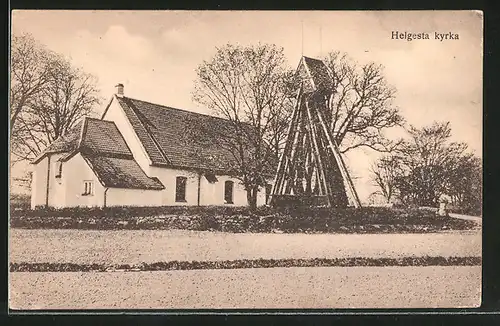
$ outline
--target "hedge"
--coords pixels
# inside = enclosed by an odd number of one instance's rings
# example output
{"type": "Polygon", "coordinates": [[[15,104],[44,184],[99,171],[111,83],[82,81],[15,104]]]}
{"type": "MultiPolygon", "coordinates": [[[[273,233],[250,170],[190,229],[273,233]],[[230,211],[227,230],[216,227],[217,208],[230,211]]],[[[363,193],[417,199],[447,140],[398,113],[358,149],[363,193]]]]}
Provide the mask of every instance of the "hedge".
{"type": "Polygon", "coordinates": [[[120,265],[88,264],[60,263],[10,263],[10,272],[95,272],[118,271],[159,271],[182,270],[219,269],[267,268],[288,267],[348,267],[363,266],[368,267],[391,266],[474,266],[481,265],[482,260],[481,257],[434,257],[426,256],[424,257],[380,258],[369,258],[361,257],[343,258],[283,259],[230,260],[222,261],[175,261],[148,263],[143,263],[135,265],[124,264],[120,265]]]}
{"type": "Polygon", "coordinates": [[[263,206],[253,213],[245,207],[213,207],[150,207],[146,208],[132,207],[95,208],[22,210],[11,213],[10,225],[15,228],[70,229],[122,230],[133,229],[179,229],[203,231],[242,232],[327,233],[422,233],[446,230],[466,230],[476,227],[476,222],[438,216],[433,212],[415,209],[403,209],[367,207],[360,209],[349,208],[345,209],[331,208],[275,209],[263,206]]]}

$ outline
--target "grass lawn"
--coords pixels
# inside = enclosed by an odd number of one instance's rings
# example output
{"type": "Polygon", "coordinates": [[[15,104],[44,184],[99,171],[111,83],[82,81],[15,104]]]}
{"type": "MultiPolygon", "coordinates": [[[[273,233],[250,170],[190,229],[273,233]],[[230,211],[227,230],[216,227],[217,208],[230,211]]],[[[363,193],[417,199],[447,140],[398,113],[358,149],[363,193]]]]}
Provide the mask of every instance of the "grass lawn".
{"type": "Polygon", "coordinates": [[[82,208],[70,209],[39,209],[35,210],[21,209],[11,211],[10,224],[12,228],[51,229],[78,229],[111,230],[129,229],[142,230],[163,230],[176,229],[202,231],[216,231],[238,233],[268,233],[272,232],[285,233],[424,233],[448,230],[467,230],[477,227],[476,222],[447,217],[437,216],[433,211],[414,209],[402,209],[375,207],[365,207],[360,209],[318,208],[274,209],[266,206],[251,213],[248,208],[222,207],[115,207],[102,209],[97,208],[87,209],[82,208]]]}

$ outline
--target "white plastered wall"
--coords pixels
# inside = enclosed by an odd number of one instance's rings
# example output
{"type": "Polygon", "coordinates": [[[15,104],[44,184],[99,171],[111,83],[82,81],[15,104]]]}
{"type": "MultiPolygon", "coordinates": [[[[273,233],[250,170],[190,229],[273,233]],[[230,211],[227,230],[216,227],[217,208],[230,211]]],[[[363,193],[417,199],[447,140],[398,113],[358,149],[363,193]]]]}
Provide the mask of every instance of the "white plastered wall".
{"type": "Polygon", "coordinates": [[[108,109],[103,117],[103,120],[113,121],[122,135],[126,142],[139,166],[144,170],[147,175],[149,175],[150,163],[151,163],[147,155],[143,146],[123,110],[116,99],[113,96],[113,98],[108,109]]]}
{"type": "MultiPolygon", "coordinates": [[[[202,205],[247,206],[246,192],[239,179],[225,175],[216,175],[217,182],[211,184],[204,175],[194,171],[156,167],[151,167],[151,176],[156,176],[163,183],[166,188],[162,192],[162,205],[166,206],[177,205],[202,205]],[[186,202],[176,202],[176,177],[187,177],[186,188],[186,202]],[[233,204],[226,204],[224,200],[224,185],[227,180],[233,181],[233,204]],[[200,194],[198,204],[198,181],[200,194]]],[[[266,200],[264,187],[259,192],[257,200],[257,205],[264,205],[266,200]]]]}
{"type": "Polygon", "coordinates": [[[86,207],[103,206],[104,202],[104,188],[90,167],[80,154],[77,154],[67,161],[63,163],[61,181],[63,183],[65,192],[66,193],[64,202],[60,203],[58,199],[54,198],[54,203],[58,203],[58,207],[86,207]],[[84,195],[84,181],[92,181],[93,187],[93,195],[84,195]]]}
{"type": "Polygon", "coordinates": [[[121,188],[109,188],[106,194],[106,207],[117,206],[161,206],[162,191],[160,190],[127,189],[121,188]]]}

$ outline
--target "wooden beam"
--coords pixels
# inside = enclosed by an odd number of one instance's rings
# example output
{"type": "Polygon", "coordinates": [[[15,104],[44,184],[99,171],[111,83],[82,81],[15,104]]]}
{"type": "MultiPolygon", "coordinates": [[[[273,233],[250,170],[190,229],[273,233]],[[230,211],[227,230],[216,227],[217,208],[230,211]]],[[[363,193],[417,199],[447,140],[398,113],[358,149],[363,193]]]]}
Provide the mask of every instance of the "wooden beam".
{"type": "Polygon", "coordinates": [[[357,208],[361,207],[360,201],[348,172],[344,162],[340,154],[340,152],[328,129],[320,112],[317,109],[317,114],[321,125],[328,141],[330,148],[331,148],[340,170],[343,178],[345,183],[347,183],[347,187],[352,197],[353,204],[357,208]]]}
{"type": "Polygon", "coordinates": [[[310,134],[311,139],[314,146],[314,152],[316,160],[318,164],[320,176],[320,180],[324,190],[327,197],[328,206],[331,207],[332,205],[332,195],[328,186],[324,171],[324,168],[322,162],[318,145],[316,139],[317,134],[314,127],[311,111],[306,99],[305,103],[308,119],[310,134]]]}
{"type": "Polygon", "coordinates": [[[283,152],[279,160],[277,171],[273,184],[271,192],[271,196],[270,200],[272,200],[272,195],[277,194],[282,190],[279,189],[283,186],[284,176],[284,169],[285,161],[289,154],[288,153],[291,149],[292,144],[293,140],[290,136],[294,130],[296,125],[298,121],[297,117],[302,96],[302,85],[299,90],[297,98],[297,102],[292,113],[292,117],[291,122],[288,129],[287,137],[287,141],[283,152]]]}
{"type": "Polygon", "coordinates": [[[301,153],[302,149],[301,145],[303,134],[303,119],[301,119],[303,113],[300,108],[297,118],[300,120],[296,123],[298,124],[298,128],[295,132],[294,137],[294,141],[292,146],[292,150],[288,161],[289,163],[285,171],[288,171],[288,174],[294,176],[287,181],[287,185],[285,188],[284,193],[282,190],[281,194],[289,194],[290,190],[296,187],[297,167],[297,156],[301,153]]]}
{"type": "Polygon", "coordinates": [[[316,136],[316,141],[318,149],[319,154],[322,161],[323,166],[322,168],[324,176],[325,181],[328,188],[327,194],[330,196],[332,205],[337,205],[336,201],[335,192],[336,185],[331,181],[333,181],[332,176],[332,168],[331,160],[328,148],[325,144],[325,140],[323,135],[321,129],[317,130],[317,122],[315,119],[314,124],[314,128],[316,136]]]}
{"type": "Polygon", "coordinates": [[[311,154],[310,145],[307,141],[307,133],[304,138],[304,143],[303,147],[306,149],[305,156],[305,173],[306,185],[305,190],[306,194],[311,195],[312,193],[313,186],[312,185],[312,174],[313,170],[311,154]]]}

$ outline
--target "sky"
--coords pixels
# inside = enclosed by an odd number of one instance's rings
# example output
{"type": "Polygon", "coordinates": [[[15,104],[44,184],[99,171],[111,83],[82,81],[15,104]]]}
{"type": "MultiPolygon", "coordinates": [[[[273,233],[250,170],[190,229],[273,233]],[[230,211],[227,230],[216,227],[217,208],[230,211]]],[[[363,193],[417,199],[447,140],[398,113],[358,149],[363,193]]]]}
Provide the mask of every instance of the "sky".
{"type": "MultiPolygon", "coordinates": [[[[394,102],[408,123],[420,127],[436,121],[450,121],[454,140],[466,142],[478,156],[482,156],[482,94],[483,16],[478,11],[423,11],[419,12],[377,11],[184,11],[13,11],[11,25],[12,33],[28,32],[50,49],[69,57],[73,64],[96,76],[104,99],[111,98],[116,83],[124,83],[125,95],[156,103],[202,113],[211,114],[192,100],[193,82],[196,78],[195,70],[203,61],[211,58],[217,47],[228,43],[244,45],[270,43],[283,47],[289,66],[296,67],[301,56],[320,57],[330,51],[345,52],[360,65],[372,62],[383,65],[387,82],[398,90],[394,102]],[[428,33],[429,39],[406,40],[392,38],[393,32],[428,33]],[[458,34],[458,39],[438,40],[434,33],[447,33],[458,34]]],[[[353,175],[356,188],[363,202],[373,190],[367,169],[377,156],[368,149],[359,149],[347,154],[346,162],[353,175]]]]}

